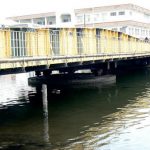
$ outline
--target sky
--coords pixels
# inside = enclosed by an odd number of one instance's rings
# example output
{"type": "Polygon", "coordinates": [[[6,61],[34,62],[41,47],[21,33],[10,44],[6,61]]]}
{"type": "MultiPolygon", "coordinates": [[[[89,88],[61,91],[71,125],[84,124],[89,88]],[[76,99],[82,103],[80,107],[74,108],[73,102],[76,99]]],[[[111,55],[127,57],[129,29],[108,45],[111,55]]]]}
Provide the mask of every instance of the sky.
{"type": "Polygon", "coordinates": [[[150,9],[150,1],[148,0],[1,0],[0,9],[0,19],[2,19],[8,17],[24,15],[37,13],[41,13],[55,11],[65,11],[70,10],[76,8],[81,8],[95,6],[103,6],[115,4],[122,4],[131,3],[136,4],[143,7],[150,9]]]}

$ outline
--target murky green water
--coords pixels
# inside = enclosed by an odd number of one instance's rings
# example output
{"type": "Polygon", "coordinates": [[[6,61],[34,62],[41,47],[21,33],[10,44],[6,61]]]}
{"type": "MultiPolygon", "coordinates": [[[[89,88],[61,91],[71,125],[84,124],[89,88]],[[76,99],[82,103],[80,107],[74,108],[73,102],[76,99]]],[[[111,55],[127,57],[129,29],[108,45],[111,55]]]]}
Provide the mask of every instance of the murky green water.
{"type": "Polygon", "coordinates": [[[117,78],[116,83],[96,87],[94,86],[71,89],[71,88],[61,91],[53,89],[46,85],[32,87],[28,85],[27,79],[29,75],[25,74],[12,75],[4,76],[0,76],[0,149],[15,150],[49,150],[53,149],[57,150],[61,149],[72,150],[149,150],[150,148],[149,136],[150,132],[150,71],[141,71],[117,78]]]}

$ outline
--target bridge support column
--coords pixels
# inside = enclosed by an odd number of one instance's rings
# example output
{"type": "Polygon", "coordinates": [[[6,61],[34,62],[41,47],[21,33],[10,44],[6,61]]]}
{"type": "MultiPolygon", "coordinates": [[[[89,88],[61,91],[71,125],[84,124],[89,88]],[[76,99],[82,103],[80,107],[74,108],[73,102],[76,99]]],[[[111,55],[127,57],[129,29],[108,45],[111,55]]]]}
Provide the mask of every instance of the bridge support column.
{"type": "Polygon", "coordinates": [[[39,71],[35,71],[35,75],[39,77],[41,74],[41,72],[39,71]]]}
{"type": "Polygon", "coordinates": [[[111,70],[110,69],[110,62],[107,62],[107,71],[111,70]]]}
{"type": "Polygon", "coordinates": [[[104,69],[104,74],[109,74],[111,70],[110,71],[111,67],[110,62],[106,62],[104,69]]]}
{"type": "Polygon", "coordinates": [[[101,76],[103,73],[103,69],[94,69],[96,70],[91,70],[92,73],[96,76],[101,76]]]}
{"type": "Polygon", "coordinates": [[[43,122],[44,126],[44,140],[45,142],[49,142],[49,132],[48,117],[48,107],[47,92],[47,86],[48,85],[44,84],[42,86],[42,94],[43,106],[43,110],[44,124],[43,122]]]}
{"type": "Polygon", "coordinates": [[[116,70],[117,66],[117,62],[114,62],[114,67],[116,70]]]}
{"type": "Polygon", "coordinates": [[[106,62],[104,65],[103,70],[103,74],[115,74],[117,66],[117,62],[106,62]]]}
{"type": "Polygon", "coordinates": [[[148,65],[150,65],[150,58],[147,58],[148,65]]]}
{"type": "Polygon", "coordinates": [[[50,70],[45,70],[44,72],[43,70],[43,75],[46,76],[47,76],[51,75],[52,71],[50,70]]]}
{"type": "Polygon", "coordinates": [[[117,62],[118,61],[116,61],[112,63],[111,72],[112,74],[116,74],[116,70],[118,65],[117,62]]]}
{"type": "Polygon", "coordinates": [[[74,69],[70,69],[67,71],[69,75],[73,75],[75,71],[74,69]]]}

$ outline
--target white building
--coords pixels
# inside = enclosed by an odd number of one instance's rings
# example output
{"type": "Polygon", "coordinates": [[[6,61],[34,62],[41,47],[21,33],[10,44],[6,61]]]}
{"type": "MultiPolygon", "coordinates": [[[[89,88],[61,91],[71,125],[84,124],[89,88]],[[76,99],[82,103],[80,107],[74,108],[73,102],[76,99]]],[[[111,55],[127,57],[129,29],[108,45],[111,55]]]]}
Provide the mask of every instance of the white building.
{"type": "Polygon", "coordinates": [[[75,11],[63,12],[53,12],[28,15],[13,17],[8,18],[16,21],[21,24],[25,23],[38,24],[44,27],[93,27],[109,29],[117,31],[120,31],[125,33],[142,39],[147,37],[150,38],[150,10],[141,7],[133,4],[122,4],[118,5],[105,6],[97,7],[85,8],[77,9],[73,10],[75,11]]]}
{"type": "Polygon", "coordinates": [[[97,27],[114,30],[116,31],[120,31],[125,33],[139,38],[143,38],[147,37],[150,38],[150,10],[143,8],[133,4],[121,4],[119,5],[106,6],[98,7],[87,8],[81,9],[77,9],[75,10],[76,22],[76,27],[97,27]]]}
{"type": "Polygon", "coordinates": [[[73,16],[74,16],[74,12],[72,11],[67,12],[69,11],[65,12],[52,12],[36,14],[27,15],[21,16],[12,17],[8,18],[11,19],[19,23],[20,24],[24,24],[28,23],[33,24],[37,24],[41,26],[42,27],[73,27],[75,23],[74,20],[75,20],[73,16]]]}

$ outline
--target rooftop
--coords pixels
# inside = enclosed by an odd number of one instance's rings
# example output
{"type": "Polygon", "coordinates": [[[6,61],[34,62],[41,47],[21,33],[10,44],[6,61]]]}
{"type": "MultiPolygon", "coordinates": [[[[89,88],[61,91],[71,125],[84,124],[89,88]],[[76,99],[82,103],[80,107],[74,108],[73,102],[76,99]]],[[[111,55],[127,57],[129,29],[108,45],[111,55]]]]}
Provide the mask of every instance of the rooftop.
{"type": "Polygon", "coordinates": [[[13,25],[17,23],[16,22],[9,19],[0,19],[0,27],[13,25]]]}
{"type": "Polygon", "coordinates": [[[124,9],[133,10],[144,13],[145,14],[150,15],[150,10],[136,5],[134,4],[132,4],[128,3],[130,4],[125,4],[113,5],[107,6],[93,7],[87,8],[75,9],[75,12],[76,14],[81,13],[85,13],[85,12],[87,13],[93,11],[95,12],[100,11],[104,11],[117,10],[124,9]]]}
{"type": "Polygon", "coordinates": [[[47,17],[51,16],[55,16],[57,14],[54,12],[48,12],[46,13],[42,13],[34,14],[19,16],[9,17],[8,19],[16,20],[25,19],[31,19],[32,17],[32,19],[36,18],[47,17]]]}

